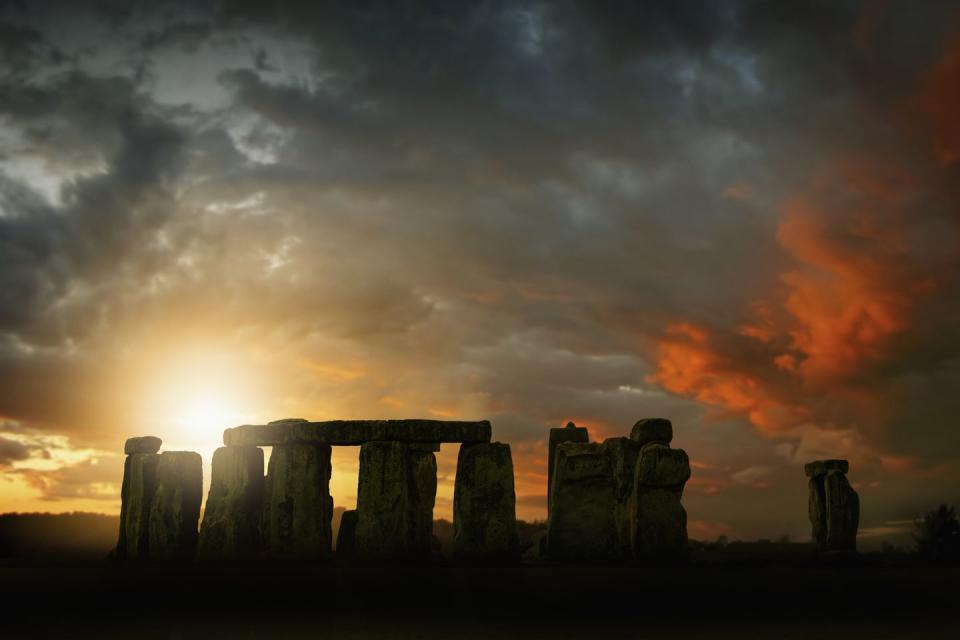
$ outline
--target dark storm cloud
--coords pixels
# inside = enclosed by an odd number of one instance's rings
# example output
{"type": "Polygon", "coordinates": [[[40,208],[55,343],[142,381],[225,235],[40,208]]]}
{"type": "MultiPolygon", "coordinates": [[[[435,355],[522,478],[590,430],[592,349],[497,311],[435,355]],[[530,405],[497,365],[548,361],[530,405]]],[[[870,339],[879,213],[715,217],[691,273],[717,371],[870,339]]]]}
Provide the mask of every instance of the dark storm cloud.
{"type": "MultiPolygon", "coordinates": [[[[725,502],[777,504],[803,456],[859,451],[864,483],[883,480],[881,469],[900,469],[921,494],[934,493],[922,475],[957,460],[946,424],[957,408],[949,392],[957,381],[957,165],[948,163],[953,138],[928,128],[948,111],[938,106],[951,77],[945,58],[956,12],[951,3],[744,2],[222,3],[209,10],[178,4],[101,3],[81,19],[75,6],[5,11],[3,63],[15,71],[0,86],[0,114],[17,135],[5,146],[0,237],[0,376],[9,383],[0,411],[104,442],[107,434],[84,399],[104,394],[103,370],[142,336],[169,348],[187,337],[224,337],[347,377],[326,397],[317,378],[283,367],[281,397],[298,394],[359,412],[478,412],[494,419],[498,437],[516,445],[520,491],[537,504],[544,427],[575,418],[600,435],[620,435],[642,414],[668,414],[699,467],[688,498],[704,520],[722,524],[725,502]],[[61,409],[43,401],[47,379],[63,390],[61,409]],[[41,192],[37,172],[56,176],[58,198],[41,192]]],[[[906,504],[908,490],[884,488],[891,503],[906,504]]],[[[733,518],[757,531],[763,526],[738,508],[733,518]]]]}

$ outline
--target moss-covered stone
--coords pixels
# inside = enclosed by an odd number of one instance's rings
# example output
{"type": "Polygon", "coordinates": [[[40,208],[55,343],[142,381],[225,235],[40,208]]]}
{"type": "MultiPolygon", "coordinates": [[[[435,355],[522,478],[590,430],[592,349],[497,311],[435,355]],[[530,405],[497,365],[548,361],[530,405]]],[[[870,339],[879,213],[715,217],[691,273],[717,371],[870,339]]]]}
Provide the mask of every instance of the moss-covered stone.
{"type": "Polygon", "coordinates": [[[220,447],[213,453],[211,469],[211,483],[199,535],[198,557],[211,560],[249,557],[260,549],[260,525],[263,508],[264,482],[264,453],[259,447],[220,447]]]}
{"type": "Polygon", "coordinates": [[[556,447],[561,443],[566,442],[589,443],[589,437],[588,430],[584,427],[578,427],[572,422],[568,422],[564,428],[552,428],[549,433],[548,448],[548,484],[547,488],[548,502],[548,516],[550,512],[554,470],[556,457],[556,447]]]}
{"type": "Polygon", "coordinates": [[[328,490],[331,473],[331,449],[329,445],[299,443],[273,447],[266,476],[262,528],[264,550],[267,555],[283,558],[325,559],[331,556],[333,501],[328,490]]]}
{"type": "Polygon", "coordinates": [[[405,559],[413,555],[414,532],[417,525],[416,499],[409,448],[403,443],[392,441],[375,441],[362,445],[360,455],[357,508],[358,516],[355,539],[356,557],[365,560],[390,560],[405,559]]]}
{"type": "Polygon", "coordinates": [[[637,469],[637,483],[646,487],[679,488],[680,492],[691,474],[689,458],[683,449],[672,449],[665,445],[657,443],[652,443],[644,446],[640,452],[637,469]]]}
{"type": "Polygon", "coordinates": [[[124,482],[121,491],[122,504],[121,509],[121,533],[118,548],[118,557],[133,560],[145,559],[148,555],[149,543],[149,520],[157,485],[157,467],[160,456],[155,453],[130,454],[125,462],[124,482]]]}
{"type": "Polygon", "coordinates": [[[462,445],[459,452],[455,484],[453,522],[454,526],[454,556],[463,561],[495,560],[512,561],[518,557],[519,545],[516,524],[516,499],[512,459],[509,445],[500,442],[462,445]]]}
{"type": "Polygon", "coordinates": [[[157,485],[150,512],[149,527],[149,556],[153,559],[189,559],[195,556],[198,535],[198,524],[202,495],[202,459],[198,453],[185,451],[160,453],[157,465],[157,485]]]}
{"type": "Polygon", "coordinates": [[[642,446],[651,442],[660,442],[668,445],[672,440],[673,436],[673,430],[671,421],[664,418],[648,418],[639,420],[635,423],[631,431],[631,439],[642,446]]]}
{"type": "Polygon", "coordinates": [[[687,515],[675,491],[667,488],[656,488],[638,487],[634,496],[635,511],[637,518],[633,533],[633,547],[635,559],[645,564],[676,563],[687,559],[687,515]]]}
{"type": "Polygon", "coordinates": [[[436,457],[434,453],[417,449],[410,445],[410,470],[413,482],[413,507],[415,511],[415,518],[413,531],[412,550],[415,555],[427,557],[431,554],[433,522],[433,516],[437,487],[437,468],[436,457]]]}
{"type": "Polygon", "coordinates": [[[548,524],[547,555],[553,560],[578,561],[608,561],[617,558],[620,554],[615,516],[618,493],[610,458],[602,445],[567,442],[557,445],[552,500],[553,505],[548,524]]]}

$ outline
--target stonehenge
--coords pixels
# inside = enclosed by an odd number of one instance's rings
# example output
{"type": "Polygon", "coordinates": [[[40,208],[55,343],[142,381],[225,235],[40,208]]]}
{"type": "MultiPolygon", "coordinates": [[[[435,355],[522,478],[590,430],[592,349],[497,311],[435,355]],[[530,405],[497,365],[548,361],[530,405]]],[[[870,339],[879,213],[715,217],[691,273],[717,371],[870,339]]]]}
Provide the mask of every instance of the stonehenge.
{"type": "Polygon", "coordinates": [[[587,443],[589,440],[588,433],[586,428],[578,427],[572,422],[568,422],[564,428],[552,428],[549,433],[548,448],[548,482],[547,486],[548,518],[550,511],[555,455],[557,446],[561,443],[566,442],[574,442],[587,443]]]}
{"type": "Polygon", "coordinates": [[[812,527],[812,536],[819,552],[855,552],[860,508],[858,494],[850,485],[846,477],[849,467],[848,460],[816,460],[805,465],[805,474],[809,478],[808,485],[809,489],[808,512],[812,527]]]}
{"type": "Polygon", "coordinates": [[[212,560],[250,556],[258,550],[260,539],[260,521],[264,487],[264,457],[262,449],[250,446],[220,447],[214,452],[212,462],[211,485],[208,495],[205,513],[199,534],[198,551],[199,557],[212,560]]]}
{"type": "Polygon", "coordinates": [[[465,561],[507,561],[515,559],[518,553],[518,541],[515,510],[516,501],[512,457],[509,445],[497,442],[462,445],[459,452],[454,492],[454,556],[465,561]]]}
{"type": "Polygon", "coordinates": [[[267,555],[284,558],[325,559],[331,555],[333,501],[328,491],[331,474],[331,447],[324,444],[293,443],[273,447],[265,481],[262,523],[263,544],[267,555]]]}
{"type": "Polygon", "coordinates": [[[672,425],[668,419],[655,418],[637,421],[628,437],[610,438],[601,443],[585,443],[580,435],[559,442],[557,432],[573,433],[571,423],[565,429],[552,429],[550,443],[553,460],[546,545],[547,556],[553,560],[603,562],[631,560],[646,563],[683,562],[687,551],[686,513],[681,503],[683,488],[690,475],[689,459],[683,450],[671,449],[672,425]]]}
{"type": "Polygon", "coordinates": [[[202,498],[202,460],[198,453],[186,451],[169,451],[160,454],[156,466],[156,486],[149,516],[148,556],[152,559],[173,560],[190,560],[195,552],[198,540],[197,528],[202,498]]]}

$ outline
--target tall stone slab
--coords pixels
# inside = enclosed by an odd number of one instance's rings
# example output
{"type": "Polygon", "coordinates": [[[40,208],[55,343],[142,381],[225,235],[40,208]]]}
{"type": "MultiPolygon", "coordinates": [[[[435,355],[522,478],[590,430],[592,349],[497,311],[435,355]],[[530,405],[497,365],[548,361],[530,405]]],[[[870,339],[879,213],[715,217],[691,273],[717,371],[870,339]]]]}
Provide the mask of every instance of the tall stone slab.
{"type": "Polygon", "coordinates": [[[487,560],[502,561],[514,561],[517,557],[519,545],[516,523],[516,501],[514,476],[511,452],[509,445],[498,442],[460,445],[455,483],[453,520],[454,530],[454,556],[461,560],[471,562],[487,560]]]}
{"type": "Polygon", "coordinates": [[[548,448],[548,485],[547,489],[548,503],[548,517],[551,510],[551,503],[554,469],[556,457],[556,448],[560,443],[567,442],[588,443],[589,439],[588,430],[584,427],[578,427],[572,422],[568,422],[564,428],[552,428],[549,433],[548,448]]]}
{"type": "Polygon", "coordinates": [[[433,517],[437,488],[437,466],[435,454],[431,451],[419,450],[412,446],[409,453],[410,459],[410,472],[412,476],[412,493],[415,516],[411,544],[413,553],[418,556],[429,556],[431,552],[433,527],[433,517]]]}
{"type": "MultiPolygon", "coordinates": [[[[127,529],[129,516],[132,455],[137,454],[157,454],[162,444],[161,439],[153,436],[133,437],[125,441],[124,448],[125,455],[123,477],[121,488],[121,509],[119,526],[118,543],[114,554],[116,558],[122,560],[127,558],[127,529]]],[[[142,520],[144,516],[140,514],[138,520],[142,520]]],[[[141,546],[142,550],[146,548],[145,544],[141,546]]],[[[146,501],[147,507],[149,507],[149,501],[146,501]]],[[[142,499],[139,504],[143,504],[142,499]]]]}
{"type": "Polygon", "coordinates": [[[122,502],[121,511],[121,531],[117,555],[120,559],[141,560],[148,557],[149,541],[149,523],[150,513],[157,487],[157,468],[160,456],[155,453],[134,453],[127,456],[121,493],[122,502]]]}
{"type": "Polygon", "coordinates": [[[614,519],[617,539],[618,555],[624,558],[632,558],[631,517],[631,504],[632,504],[637,462],[641,448],[634,440],[626,437],[619,437],[605,439],[601,446],[603,452],[609,459],[615,490],[615,496],[614,519]]]}
{"type": "Polygon", "coordinates": [[[812,535],[817,545],[818,550],[825,552],[856,552],[856,539],[859,521],[859,496],[849,483],[846,477],[849,465],[847,460],[821,460],[805,464],[805,472],[809,479],[808,512],[812,527],[812,535]]]}
{"type": "Polygon", "coordinates": [[[199,534],[198,557],[208,560],[220,560],[250,557],[260,550],[260,525],[263,508],[264,482],[264,456],[261,448],[249,446],[217,448],[212,457],[211,484],[199,534]]]}
{"type": "Polygon", "coordinates": [[[688,550],[687,516],[681,502],[684,485],[690,476],[689,458],[684,450],[671,448],[662,440],[649,440],[641,449],[635,470],[634,491],[631,507],[631,538],[634,558],[643,563],[676,563],[686,559],[688,550]]]}
{"type": "Polygon", "coordinates": [[[550,559],[566,561],[612,561],[620,555],[616,517],[618,494],[610,457],[601,444],[565,442],[557,446],[551,499],[552,505],[547,534],[547,554],[550,559]]]}
{"type": "Polygon", "coordinates": [[[329,483],[331,475],[331,446],[323,444],[296,443],[273,447],[265,483],[262,529],[264,552],[268,555],[279,558],[316,560],[329,558],[331,554],[333,502],[329,492],[329,483]]]}
{"type": "Polygon", "coordinates": [[[149,518],[149,558],[161,560],[186,560],[194,557],[198,538],[198,524],[202,495],[202,459],[198,453],[186,451],[175,451],[160,453],[157,465],[157,483],[149,518]]]}
{"type": "Polygon", "coordinates": [[[355,555],[355,540],[357,520],[357,510],[347,510],[342,514],[336,540],[336,555],[339,560],[352,560],[355,555]]]}
{"type": "Polygon", "coordinates": [[[357,507],[357,522],[355,534],[355,555],[360,560],[394,560],[407,559],[415,554],[414,542],[419,518],[417,493],[411,463],[411,453],[407,444],[395,441],[377,441],[362,444],[360,454],[357,507]]]}

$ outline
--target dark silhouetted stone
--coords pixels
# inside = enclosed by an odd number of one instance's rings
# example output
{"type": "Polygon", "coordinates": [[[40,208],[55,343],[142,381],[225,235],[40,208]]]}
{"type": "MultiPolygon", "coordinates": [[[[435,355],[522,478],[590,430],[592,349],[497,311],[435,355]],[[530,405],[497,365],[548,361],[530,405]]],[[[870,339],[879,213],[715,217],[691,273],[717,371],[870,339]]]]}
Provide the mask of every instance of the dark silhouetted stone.
{"type": "Polygon", "coordinates": [[[127,439],[125,443],[124,450],[127,455],[138,453],[145,453],[150,454],[157,453],[162,445],[162,439],[152,436],[143,436],[141,437],[135,437],[127,439]]]}
{"type": "Polygon", "coordinates": [[[578,427],[572,422],[568,422],[564,428],[552,428],[549,433],[548,448],[548,485],[547,489],[548,503],[548,516],[551,508],[551,499],[556,452],[557,445],[563,442],[589,443],[589,439],[588,430],[584,427],[578,427]]]}
{"type": "Polygon", "coordinates": [[[160,456],[154,453],[129,454],[125,462],[124,478],[121,493],[122,504],[121,509],[121,531],[117,552],[117,558],[135,560],[147,558],[149,545],[149,520],[157,483],[157,467],[160,456]]]}
{"type": "Polygon", "coordinates": [[[157,466],[157,485],[149,516],[149,556],[154,559],[190,559],[195,555],[198,536],[198,524],[202,495],[202,458],[198,453],[185,451],[170,451],[160,454],[157,466]]]}
{"type": "Polygon", "coordinates": [[[270,556],[282,558],[325,559],[330,557],[332,541],[331,525],[333,513],[333,501],[328,489],[331,472],[331,449],[329,445],[300,443],[273,447],[268,466],[268,472],[265,483],[262,529],[264,550],[270,556]]]}
{"type": "Polygon", "coordinates": [[[649,418],[637,421],[632,428],[630,438],[642,446],[651,442],[660,442],[668,445],[672,440],[673,436],[673,430],[671,421],[663,418],[649,418]]]}
{"type": "Polygon", "coordinates": [[[413,531],[412,550],[414,554],[426,557],[431,554],[433,516],[437,487],[437,468],[436,457],[433,452],[417,450],[414,445],[409,445],[410,471],[412,475],[413,501],[413,507],[415,511],[415,518],[413,531]]]}
{"type": "Polygon", "coordinates": [[[264,478],[264,453],[259,447],[221,447],[214,452],[212,460],[211,483],[199,535],[198,556],[204,559],[223,559],[247,557],[258,551],[260,546],[260,524],[263,508],[264,478]]]}
{"type": "Polygon", "coordinates": [[[360,454],[357,509],[358,515],[355,538],[355,552],[357,557],[364,560],[395,560],[408,558],[415,554],[414,541],[418,524],[417,499],[409,449],[405,443],[393,441],[376,441],[362,444],[360,454]]]}
{"type": "Polygon", "coordinates": [[[665,445],[657,443],[651,443],[643,447],[640,452],[636,479],[639,484],[646,487],[675,488],[681,490],[691,474],[689,458],[683,449],[672,449],[665,445]]]}
{"type": "Polygon", "coordinates": [[[519,544],[516,523],[516,499],[512,459],[509,445],[497,442],[490,443],[462,445],[459,452],[455,484],[453,517],[454,533],[453,549],[455,557],[464,561],[497,560],[510,562],[519,556],[519,544]]]}
{"type": "Polygon", "coordinates": [[[640,562],[661,564],[683,562],[687,557],[688,542],[686,512],[681,503],[683,488],[690,475],[689,459],[685,451],[671,448],[660,440],[653,440],[642,447],[637,461],[635,481],[631,507],[631,533],[633,557],[640,562]]]}
{"type": "Polygon", "coordinates": [[[639,444],[627,437],[607,438],[601,445],[604,454],[608,456],[615,486],[616,504],[614,512],[619,553],[624,559],[632,556],[631,529],[631,500],[635,483],[636,467],[641,448],[639,444]]]}
{"type": "Polygon", "coordinates": [[[856,539],[859,520],[859,496],[850,485],[845,475],[849,467],[847,460],[826,460],[811,462],[805,466],[805,472],[809,479],[808,512],[812,527],[812,535],[819,551],[826,553],[851,553],[856,551],[856,539]]]}
{"type": "Polygon", "coordinates": [[[824,476],[830,471],[837,470],[844,474],[848,473],[849,468],[849,464],[847,460],[834,459],[826,460],[814,461],[806,464],[804,468],[807,477],[813,477],[824,476]]]}
{"type": "Polygon", "coordinates": [[[224,430],[223,441],[226,446],[250,445],[257,446],[273,446],[294,443],[310,443],[336,445],[359,445],[374,441],[391,441],[429,443],[456,442],[464,443],[490,442],[491,426],[488,421],[470,422],[423,420],[365,420],[309,422],[298,419],[289,419],[262,425],[246,425],[224,430]]]}
{"type": "Polygon", "coordinates": [[[355,537],[358,518],[358,514],[356,510],[347,510],[342,514],[339,528],[336,540],[336,552],[338,559],[345,560],[351,560],[355,555],[355,537]]]}
{"type": "Polygon", "coordinates": [[[556,446],[555,473],[551,499],[552,508],[548,524],[547,553],[551,559],[573,561],[608,561],[617,558],[620,553],[615,515],[618,492],[609,455],[600,444],[565,442],[556,446]]]}

